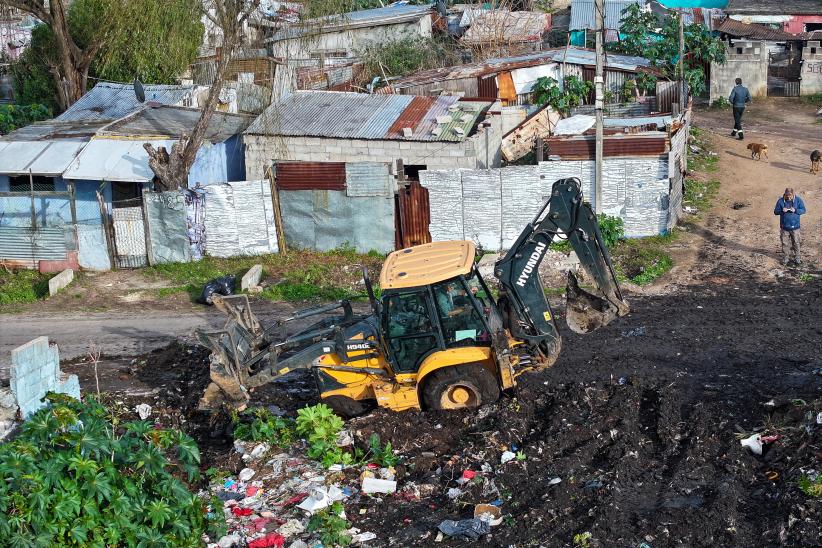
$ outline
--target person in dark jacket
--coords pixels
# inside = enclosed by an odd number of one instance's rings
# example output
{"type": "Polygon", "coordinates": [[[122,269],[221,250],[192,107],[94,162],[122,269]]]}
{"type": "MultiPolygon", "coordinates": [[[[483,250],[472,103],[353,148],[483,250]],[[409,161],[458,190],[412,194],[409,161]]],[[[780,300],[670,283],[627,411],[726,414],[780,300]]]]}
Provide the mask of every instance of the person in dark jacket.
{"type": "Polygon", "coordinates": [[[736,136],[739,140],[743,140],[742,118],[746,105],[752,101],[751,95],[748,89],[742,85],[742,79],[737,77],[735,81],[736,85],[729,96],[729,101],[732,105],[734,121],[734,127],[731,134],[732,137],[736,136]]]}
{"type": "Polygon", "coordinates": [[[800,250],[800,216],[806,212],[805,206],[803,200],[798,196],[796,196],[793,188],[786,188],[783,195],[777,202],[773,213],[780,216],[780,239],[783,258],[782,263],[786,265],[790,262],[790,251],[792,248],[794,255],[794,260],[796,265],[801,265],[800,250]]]}

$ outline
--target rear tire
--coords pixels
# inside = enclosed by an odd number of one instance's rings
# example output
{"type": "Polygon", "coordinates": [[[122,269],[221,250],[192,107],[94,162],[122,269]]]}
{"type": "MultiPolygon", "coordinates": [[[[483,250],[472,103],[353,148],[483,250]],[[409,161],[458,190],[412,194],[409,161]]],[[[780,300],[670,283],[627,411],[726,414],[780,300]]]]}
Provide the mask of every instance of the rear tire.
{"type": "Polygon", "coordinates": [[[363,414],[371,410],[375,406],[369,405],[369,401],[360,401],[344,396],[335,395],[320,399],[326,404],[338,415],[346,419],[352,418],[363,414]]]}
{"type": "Polygon", "coordinates": [[[445,410],[475,408],[497,400],[500,393],[499,383],[494,375],[479,363],[446,367],[435,371],[426,378],[422,391],[423,401],[426,409],[437,410],[445,410]]]}

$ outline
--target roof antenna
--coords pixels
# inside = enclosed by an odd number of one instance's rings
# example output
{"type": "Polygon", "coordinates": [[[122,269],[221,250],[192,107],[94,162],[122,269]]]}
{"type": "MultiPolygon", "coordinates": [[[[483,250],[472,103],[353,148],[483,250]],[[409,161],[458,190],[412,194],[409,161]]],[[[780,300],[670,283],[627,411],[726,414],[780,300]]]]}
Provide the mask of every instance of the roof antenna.
{"type": "Polygon", "coordinates": [[[142,84],[136,76],[135,77],[133,83],[134,90],[137,100],[141,103],[145,102],[145,93],[144,88],[142,84]]]}

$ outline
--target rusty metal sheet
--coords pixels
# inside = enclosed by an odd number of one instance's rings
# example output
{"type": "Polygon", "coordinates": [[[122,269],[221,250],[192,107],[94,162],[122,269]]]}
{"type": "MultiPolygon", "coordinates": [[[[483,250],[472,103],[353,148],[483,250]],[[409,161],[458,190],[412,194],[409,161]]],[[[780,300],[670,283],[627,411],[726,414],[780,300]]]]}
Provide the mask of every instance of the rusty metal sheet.
{"type": "Polygon", "coordinates": [[[512,77],[510,72],[502,72],[496,76],[496,83],[498,87],[498,97],[503,100],[512,101],[516,99],[516,91],[512,77]]]}
{"type": "Polygon", "coordinates": [[[413,98],[409,104],[389,128],[385,137],[394,138],[400,138],[404,137],[403,128],[410,128],[414,131],[424,118],[435,102],[435,97],[423,97],[419,96],[413,98]]]}
{"type": "Polygon", "coordinates": [[[345,163],[341,162],[277,162],[276,167],[276,178],[278,187],[282,190],[345,190],[346,173],[345,168],[345,163]]]}
{"type": "Polygon", "coordinates": [[[428,190],[417,181],[411,180],[409,184],[399,189],[396,196],[395,233],[395,242],[396,250],[432,242],[432,238],[429,230],[430,220],[430,206],[428,190]]]}
{"type": "Polygon", "coordinates": [[[499,89],[497,85],[496,77],[489,77],[477,76],[478,96],[493,100],[497,99],[499,95],[499,89]]]}
{"type": "MultiPolygon", "coordinates": [[[[657,136],[642,136],[634,135],[605,137],[603,144],[604,157],[633,156],[657,156],[666,153],[667,147],[665,134],[657,136]]],[[[586,135],[572,138],[548,138],[548,155],[570,160],[594,159],[595,155],[595,137],[586,135]]]]}

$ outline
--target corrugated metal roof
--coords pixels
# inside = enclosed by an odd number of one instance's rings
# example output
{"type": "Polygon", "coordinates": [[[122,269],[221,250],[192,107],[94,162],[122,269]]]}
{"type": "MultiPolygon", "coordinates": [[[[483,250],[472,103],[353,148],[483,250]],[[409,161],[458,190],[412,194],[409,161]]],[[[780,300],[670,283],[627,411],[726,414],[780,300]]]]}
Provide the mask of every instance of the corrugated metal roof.
{"type": "Polygon", "coordinates": [[[90,141],[63,174],[63,178],[70,179],[102,181],[139,182],[148,182],[152,180],[154,175],[148,164],[148,155],[142,145],[146,142],[150,143],[156,148],[164,145],[169,151],[175,140],[132,140],[112,138],[95,138],[90,141]]]}
{"type": "Polygon", "coordinates": [[[669,115],[665,115],[663,116],[635,117],[629,118],[604,118],[604,125],[606,127],[623,128],[655,125],[659,128],[664,128],[672,122],[673,118],[669,115]]]}
{"type": "Polygon", "coordinates": [[[312,34],[336,31],[342,28],[385,25],[423,17],[432,12],[432,6],[395,5],[384,7],[350,12],[337,16],[326,17],[308,20],[278,31],[266,41],[273,42],[300,37],[306,34],[312,34]]]}
{"type": "Polygon", "coordinates": [[[59,175],[68,167],[85,145],[84,141],[61,140],[57,141],[22,141],[0,142],[0,173],[11,175],[29,173],[40,175],[55,176],[59,175]]]}
{"type": "Polygon", "coordinates": [[[424,114],[415,113],[414,118],[420,121],[412,128],[413,134],[409,139],[390,131],[392,125],[403,116],[415,97],[408,95],[372,95],[348,92],[298,91],[285,97],[279,103],[271,105],[245,132],[251,134],[385,140],[434,141],[461,141],[468,136],[477,120],[491,104],[490,102],[460,102],[457,97],[439,97],[431,103],[424,114]],[[435,117],[449,114],[448,109],[456,105],[459,109],[448,124],[440,124],[442,131],[438,136],[431,133],[438,125],[435,117]],[[457,126],[465,133],[461,136],[452,130],[457,126]]]}
{"type": "MultiPolygon", "coordinates": [[[[157,108],[145,107],[139,112],[106,126],[97,135],[104,135],[162,137],[171,137],[177,139],[183,133],[191,133],[200,117],[201,111],[197,109],[172,106],[162,106],[157,108]]],[[[214,112],[205,135],[205,139],[213,143],[223,142],[235,135],[242,133],[252,122],[253,116],[214,112]]]]}
{"type": "Polygon", "coordinates": [[[33,141],[59,139],[82,141],[87,141],[100,129],[111,121],[73,121],[65,122],[53,119],[27,125],[0,138],[0,142],[9,141],[33,141]]]}
{"type": "MultiPolygon", "coordinates": [[[[391,87],[398,89],[437,82],[485,76],[516,69],[538,66],[554,62],[565,62],[570,64],[595,65],[595,51],[571,46],[567,48],[558,48],[517,56],[493,58],[480,63],[474,63],[424,71],[391,82],[391,87]]],[[[610,53],[606,53],[605,64],[607,69],[624,70],[634,72],[639,70],[654,71],[649,60],[641,57],[623,55],[610,53]]]]}
{"type": "Polygon", "coordinates": [[[724,10],[727,14],[748,15],[798,15],[802,14],[813,15],[818,15],[822,14],[822,6],[819,0],[729,0],[727,6],[724,10]]]}
{"type": "Polygon", "coordinates": [[[718,32],[739,38],[744,38],[752,40],[779,41],[785,41],[800,40],[804,39],[803,35],[795,35],[763,25],[755,24],[748,24],[729,18],[725,18],[716,29],[718,32]]]}
{"type": "Polygon", "coordinates": [[[547,13],[523,11],[512,12],[505,10],[495,10],[488,12],[482,13],[474,17],[473,21],[461,40],[464,44],[475,44],[493,42],[540,42],[543,33],[550,29],[551,23],[551,16],[547,13]]]}
{"type": "MultiPolygon", "coordinates": [[[[96,85],[88,92],[58,117],[58,121],[101,120],[115,120],[123,117],[146,106],[137,100],[133,86],[129,84],[124,84],[101,82],[96,85]]],[[[145,96],[146,102],[154,102],[166,105],[177,105],[192,94],[197,86],[159,85],[144,85],[145,96]]]]}
{"type": "MultiPolygon", "coordinates": [[[[569,30],[577,30],[596,29],[595,4],[595,0],[572,0],[571,5],[571,17],[569,26],[569,30]]],[[[605,0],[605,28],[617,30],[621,27],[621,22],[623,17],[622,12],[631,5],[637,4],[641,6],[645,6],[645,0],[605,0]]]]}

